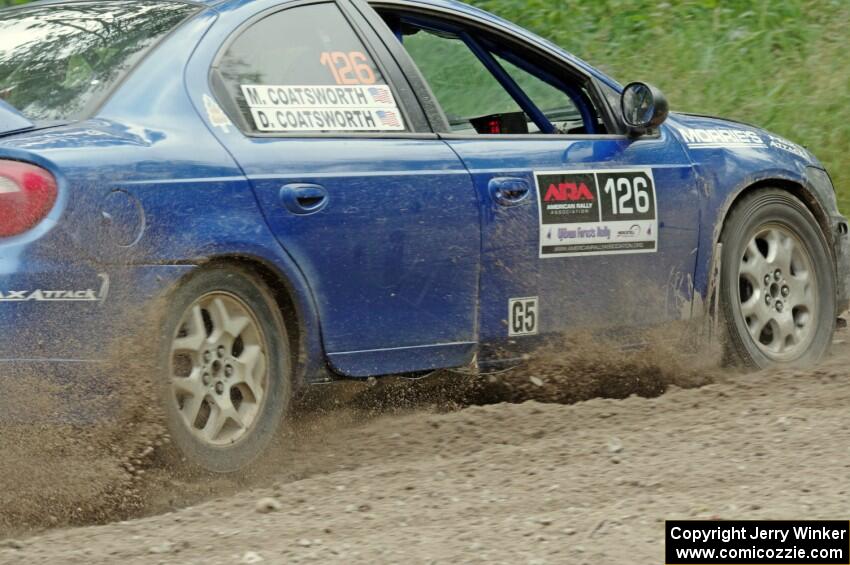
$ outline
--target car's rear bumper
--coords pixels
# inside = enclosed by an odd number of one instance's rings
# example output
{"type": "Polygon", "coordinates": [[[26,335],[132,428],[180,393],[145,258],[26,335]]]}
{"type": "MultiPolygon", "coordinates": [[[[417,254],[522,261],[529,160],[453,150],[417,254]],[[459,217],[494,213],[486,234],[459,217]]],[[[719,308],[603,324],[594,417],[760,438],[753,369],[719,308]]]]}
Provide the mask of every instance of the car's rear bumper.
{"type": "Polygon", "coordinates": [[[101,361],[124,349],[137,338],[130,334],[146,332],[146,325],[156,317],[158,300],[175,281],[193,267],[160,265],[148,266],[74,266],[72,270],[66,266],[33,262],[10,273],[0,273],[0,327],[7,328],[0,340],[0,361],[65,359],[75,361],[101,361]]]}
{"type": "Polygon", "coordinates": [[[45,421],[82,423],[102,419],[117,405],[134,367],[140,366],[138,356],[144,351],[155,351],[158,338],[155,325],[163,302],[159,299],[192,266],[74,266],[74,270],[32,261],[10,273],[0,273],[0,327],[6,328],[0,341],[0,423],[21,423],[45,421]]]}

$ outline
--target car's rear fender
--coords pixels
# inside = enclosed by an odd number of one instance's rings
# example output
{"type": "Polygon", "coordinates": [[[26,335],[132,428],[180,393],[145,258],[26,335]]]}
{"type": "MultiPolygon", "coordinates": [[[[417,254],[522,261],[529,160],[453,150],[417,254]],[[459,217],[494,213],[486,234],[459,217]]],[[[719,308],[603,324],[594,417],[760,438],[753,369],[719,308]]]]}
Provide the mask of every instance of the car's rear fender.
{"type": "Polygon", "coordinates": [[[179,280],[175,280],[163,297],[167,301],[167,294],[179,287],[184,279],[193,275],[197,268],[209,268],[221,263],[240,265],[253,272],[259,281],[264,283],[270,288],[287,324],[294,364],[296,384],[322,383],[332,379],[321,338],[321,327],[314,295],[305,276],[287,253],[275,242],[262,242],[243,240],[232,240],[225,242],[216,242],[197,250],[195,258],[191,262],[192,269],[188,271],[179,280]]]}
{"type": "MultiPolygon", "coordinates": [[[[28,161],[48,169],[58,178],[60,198],[47,220],[22,237],[0,240],[0,291],[68,290],[100,297],[102,281],[111,280],[107,306],[81,302],[45,303],[36,300],[17,304],[0,302],[0,319],[25,331],[30,338],[0,348],[0,358],[36,358],[99,359],[110,334],[97,335],[97,329],[106,327],[105,318],[124,318],[115,297],[138,286],[133,280],[139,267],[177,265],[186,270],[219,258],[250,260],[266,266],[295,305],[302,338],[298,348],[300,357],[311,362],[302,364],[300,375],[320,375],[324,353],[320,346],[318,319],[312,294],[305,278],[268,229],[251,187],[231,157],[204,126],[191,108],[187,106],[183,127],[195,131],[191,145],[167,130],[142,129],[105,120],[95,120],[46,132],[34,132],[0,142],[0,157],[28,161]],[[74,337],[86,332],[83,341],[74,337]]],[[[155,291],[125,302],[133,308],[146,308],[143,303],[174,285],[180,277],[165,277],[155,291]]]]}

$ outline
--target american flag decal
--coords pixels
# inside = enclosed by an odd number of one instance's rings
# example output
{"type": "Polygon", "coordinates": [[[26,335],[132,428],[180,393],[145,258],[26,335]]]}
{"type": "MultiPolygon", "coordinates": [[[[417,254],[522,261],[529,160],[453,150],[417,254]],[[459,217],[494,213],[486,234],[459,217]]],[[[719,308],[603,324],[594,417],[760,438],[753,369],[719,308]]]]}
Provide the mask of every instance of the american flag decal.
{"type": "Polygon", "coordinates": [[[388,88],[381,88],[371,87],[367,90],[374,101],[380,104],[385,104],[389,105],[394,103],[392,97],[388,88]]]}
{"type": "Polygon", "coordinates": [[[399,127],[401,124],[399,119],[396,113],[391,111],[378,111],[377,114],[383,125],[390,127],[399,127]]]}

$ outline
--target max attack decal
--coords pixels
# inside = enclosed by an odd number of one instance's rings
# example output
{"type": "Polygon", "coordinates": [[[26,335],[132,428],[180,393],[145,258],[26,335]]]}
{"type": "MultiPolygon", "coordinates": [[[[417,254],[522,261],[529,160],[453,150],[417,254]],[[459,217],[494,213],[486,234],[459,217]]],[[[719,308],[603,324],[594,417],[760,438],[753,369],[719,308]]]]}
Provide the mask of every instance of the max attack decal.
{"type": "Polygon", "coordinates": [[[242,85],[242,91],[257,129],[264,132],[349,131],[405,131],[402,115],[388,85],[320,86],[307,86],[242,85]]]}
{"type": "Polygon", "coordinates": [[[90,289],[82,290],[47,290],[43,289],[27,290],[18,290],[0,291],[0,302],[27,302],[31,301],[44,302],[96,302],[105,301],[107,297],[109,288],[109,279],[108,275],[102,274],[98,275],[101,280],[101,285],[99,290],[90,289]]]}
{"type": "Polygon", "coordinates": [[[678,128],[687,146],[692,149],[709,148],[741,148],[745,147],[758,148],[767,148],[764,139],[756,132],[741,129],[721,128],[700,129],[690,128],[678,128]]]}
{"type": "Polygon", "coordinates": [[[539,258],[656,252],[657,248],[657,206],[652,169],[637,169],[536,173],[540,234],[539,258]]]}

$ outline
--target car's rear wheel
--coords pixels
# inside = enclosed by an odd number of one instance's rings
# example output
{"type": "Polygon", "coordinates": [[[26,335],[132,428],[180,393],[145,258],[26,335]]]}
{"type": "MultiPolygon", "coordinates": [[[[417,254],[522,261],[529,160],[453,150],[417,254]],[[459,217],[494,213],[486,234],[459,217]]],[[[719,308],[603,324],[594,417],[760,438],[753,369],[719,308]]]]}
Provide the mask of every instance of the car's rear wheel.
{"type": "Polygon", "coordinates": [[[828,350],[834,334],[836,299],[834,266],[829,245],[815,218],[801,202],[788,192],[776,189],[765,189],[747,196],[732,210],[723,229],[720,298],[728,335],[727,351],[734,362],[758,368],[805,365],[817,362],[828,350]]]}
{"type": "Polygon", "coordinates": [[[265,449],[277,433],[290,397],[291,365],[285,326],[271,293],[261,281],[243,268],[219,265],[200,270],[173,292],[168,305],[161,347],[161,362],[166,378],[162,391],[168,429],[175,446],[190,465],[214,472],[231,472],[245,467],[265,449]]]}

